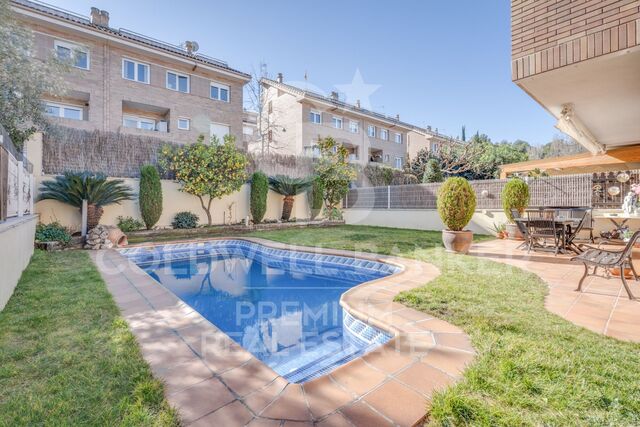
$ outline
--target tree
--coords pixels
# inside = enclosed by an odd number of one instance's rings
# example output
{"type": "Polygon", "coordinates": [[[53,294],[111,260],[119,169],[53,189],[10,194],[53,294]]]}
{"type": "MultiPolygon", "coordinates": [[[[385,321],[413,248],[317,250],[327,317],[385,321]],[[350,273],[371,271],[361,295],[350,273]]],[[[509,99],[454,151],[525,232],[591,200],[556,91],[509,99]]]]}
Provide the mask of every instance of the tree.
{"type": "Polygon", "coordinates": [[[269,184],[267,176],[262,171],[257,171],[252,176],[251,182],[250,205],[250,209],[252,217],[254,223],[259,223],[263,220],[267,207],[267,200],[269,188],[269,184]]]}
{"type": "Polygon", "coordinates": [[[132,199],[133,195],[130,189],[121,179],[107,180],[106,175],[87,172],[77,173],[67,172],[63,175],[54,177],[54,179],[42,182],[38,201],[45,200],[55,200],[82,209],[83,200],[87,200],[87,225],[89,230],[98,225],[103,213],[103,207],[112,204],[119,204],[123,201],[132,199]]]}
{"type": "Polygon", "coordinates": [[[313,220],[319,215],[322,208],[323,200],[323,189],[322,182],[320,178],[316,176],[313,180],[311,188],[307,192],[308,203],[310,208],[310,219],[313,220]]]}
{"type": "Polygon", "coordinates": [[[295,199],[293,198],[297,195],[305,191],[310,187],[312,182],[311,178],[293,178],[283,175],[277,175],[269,178],[269,185],[272,190],[281,195],[284,196],[281,220],[288,221],[290,217],[295,199]]]}
{"type": "Polygon", "coordinates": [[[37,59],[30,53],[34,51],[32,32],[18,24],[14,17],[8,0],[0,0],[0,122],[9,134],[13,142],[19,149],[34,132],[47,128],[48,121],[44,113],[42,103],[43,95],[60,96],[65,92],[65,85],[62,77],[64,72],[68,69],[66,65],[53,58],[43,61],[37,59]]]}
{"type": "Polygon", "coordinates": [[[181,186],[180,191],[197,196],[207,216],[208,226],[212,225],[211,207],[213,199],[220,198],[240,190],[247,178],[247,157],[235,146],[235,137],[226,134],[222,143],[216,136],[212,136],[210,145],[204,143],[204,136],[200,135],[194,144],[178,147],[164,146],[161,155],[161,165],[175,174],[175,179],[181,186]]]}
{"type": "Polygon", "coordinates": [[[139,204],[141,215],[147,229],[151,229],[159,221],[163,208],[163,197],[160,176],[156,167],[152,165],[146,165],[141,168],[140,179],[139,204]]]}
{"type": "Polygon", "coordinates": [[[349,183],[358,176],[353,166],[348,163],[348,150],[343,146],[338,144],[331,136],[323,139],[319,139],[317,145],[320,151],[320,156],[315,168],[316,173],[322,183],[323,189],[323,198],[328,219],[339,219],[342,215],[338,207],[343,198],[347,193],[349,189],[349,183]]]}
{"type": "Polygon", "coordinates": [[[430,159],[427,163],[423,176],[422,183],[436,183],[441,182],[445,179],[440,168],[439,162],[435,159],[430,159]]]}

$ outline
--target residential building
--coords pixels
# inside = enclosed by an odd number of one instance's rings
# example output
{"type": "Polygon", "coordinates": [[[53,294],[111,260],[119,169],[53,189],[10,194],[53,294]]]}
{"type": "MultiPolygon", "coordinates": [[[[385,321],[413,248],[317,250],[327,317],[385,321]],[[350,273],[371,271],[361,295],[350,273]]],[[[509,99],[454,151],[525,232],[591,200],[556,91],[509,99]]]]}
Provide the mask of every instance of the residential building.
{"type": "MultiPolygon", "coordinates": [[[[268,126],[266,146],[273,151],[286,154],[315,156],[319,154],[316,144],[319,138],[331,137],[348,149],[350,162],[365,165],[370,163],[381,164],[396,168],[402,168],[407,160],[407,134],[416,127],[401,121],[398,117],[392,118],[360,107],[359,103],[351,104],[341,101],[335,92],[328,97],[284,83],[281,73],[276,80],[262,79],[261,83],[265,92],[264,99],[267,104],[263,109],[265,115],[261,119],[264,126],[268,126]]],[[[262,144],[257,143],[249,149],[255,151],[262,149],[262,144]]]]}
{"type": "Polygon", "coordinates": [[[246,151],[250,146],[254,146],[259,140],[257,122],[258,124],[258,113],[253,111],[249,111],[245,110],[243,113],[243,126],[242,130],[243,138],[243,147],[246,151]]]}
{"type": "Polygon", "coordinates": [[[460,140],[438,133],[438,130],[433,131],[429,125],[425,128],[414,127],[407,135],[407,155],[408,159],[414,159],[421,150],[426,149],[435,155],[437,155],[444,146],[454,143],[463,143],[460,140]]]}
{"type": "Polygon", "coordinates": [[[47,96],[45,100],[46,113],[58,124],[81,129],[108,131],[155,136],[179,143],[193,142],[201,134],[222,136],[226,134],[234,135],[240,145],[243,140],[243,116],[242,101],[244,84],[250,80],[250,75],[229,67],[225,62],[197,53],[198,43],[190,41],[178,46],[173,45],[123,29],[110,27],[108,12],[92,7],[90,18],[41,3],[25,0],[12,0],[12,7],[20,21],[34,32],[34,55],[42,59],[55,55],[70,62],[72,70],[64,77],[69,89],[63,98],[47,96]]]}
{"type": "MultiPolygon", "coordinates": [[[[584,146],[596,159],[589,159],[589,155],[580,155],[558,158],[555,164],[549,160],[530,162],[524,168],[538,167],[553,170],[587,171],[594,166],[612,168],[639,163],[640,153],[640,1],[625,0],[511,0],[512,42],[512,80],[557,119],[556,127],[584,146]]],[[[502,174],[517,172],[519,166],[505,165],[502,174]]]]}

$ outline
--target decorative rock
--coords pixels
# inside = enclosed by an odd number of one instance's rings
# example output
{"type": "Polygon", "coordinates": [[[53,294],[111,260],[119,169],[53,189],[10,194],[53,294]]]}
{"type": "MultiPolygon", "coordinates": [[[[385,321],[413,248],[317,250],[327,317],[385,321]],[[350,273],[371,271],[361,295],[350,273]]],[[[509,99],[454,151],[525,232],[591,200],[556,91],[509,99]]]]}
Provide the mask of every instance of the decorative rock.
{"type": "Polygon", "coordinates": [[[87,235],[84,247],[86,249],[96,250],[103,249],[109,249],[115,247],[123,246],[127,244],[127,239],[123,232],[116,227],[111,227],[103,225],[98,225],[90,230],[87,235]]]}

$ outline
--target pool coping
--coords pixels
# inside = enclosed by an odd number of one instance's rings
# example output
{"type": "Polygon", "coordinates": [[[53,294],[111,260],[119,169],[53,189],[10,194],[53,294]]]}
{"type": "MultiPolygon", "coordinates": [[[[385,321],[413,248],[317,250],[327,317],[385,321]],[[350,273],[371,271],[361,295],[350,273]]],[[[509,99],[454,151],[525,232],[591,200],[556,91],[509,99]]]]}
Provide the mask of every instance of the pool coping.
{"type": "Polygon", "coordinates": [[[431,264],[399,257],[325,248],[291,245],[253,237],[217,237],[147,244],[131,245],[136,247],[219,240],[243,240],[271,248],[357,258],[391,264],[403,268],[400,272],[358,285],[343,293],[340,302],[342,308],[359,320],[390,333],[393,337],[388,343],[339,367],[325,375],[302,384],[290,383],[256,358],[115,249],[90,252],[92,257],[136,339],[155,376],[164,381],[168,402],[177,409],[186,425],[279,425],[282,421],[324,426],[374,425],[393,425],[408,426],[418,424],[426,417],[432,393],[458,380],[463,370],[476,356],[468,336],[460,329],[442,320],[394,302],[395,295],[402,291],[425,285],[441,273],[431,264]]]}

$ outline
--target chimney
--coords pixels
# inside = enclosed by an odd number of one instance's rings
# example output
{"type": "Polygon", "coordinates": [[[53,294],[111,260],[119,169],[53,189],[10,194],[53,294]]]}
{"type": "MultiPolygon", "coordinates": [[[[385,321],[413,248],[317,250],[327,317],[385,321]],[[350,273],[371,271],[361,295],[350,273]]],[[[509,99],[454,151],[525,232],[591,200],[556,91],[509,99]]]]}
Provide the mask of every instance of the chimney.
{"type": "Polygon", "coordinates": [[[90,15],[92,24],[103,27],[109,27],[109,14],[106,10],[101,10],[95,7],[91,7],[90,15]]]}
{"type": "Polygon", "coordinates": [[[330,95],[330,98],[335,101],[338,101],[339,99],[339,97],[338,92],[334,91],[332,91],[330,95]]]}
{"type": "Polygon", "coordinates": [[[396,120],[399,121],[400,121],[400,117],[399,114],[396,114],[396,120]]]}
{"type": "Polygon", "coordinates": [[[278,73],[276,79],[277,82],[279,83],[283,83],[283,75],[282,73],[278,73]]]}
{"type": "Polygon", "coordinates": [[[358,109],[362,108],[361,107],[360,99],[357,99],[355,104],[358,109]]]}
{"type": "Polygon", "coordinates": [[[430,131],[432,130],[430,129],[432,129],[430,125],[427,125],[427,130],[430,131]]]}

